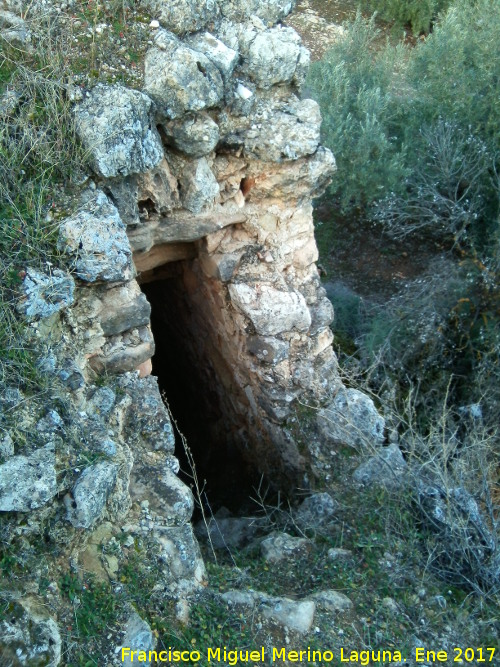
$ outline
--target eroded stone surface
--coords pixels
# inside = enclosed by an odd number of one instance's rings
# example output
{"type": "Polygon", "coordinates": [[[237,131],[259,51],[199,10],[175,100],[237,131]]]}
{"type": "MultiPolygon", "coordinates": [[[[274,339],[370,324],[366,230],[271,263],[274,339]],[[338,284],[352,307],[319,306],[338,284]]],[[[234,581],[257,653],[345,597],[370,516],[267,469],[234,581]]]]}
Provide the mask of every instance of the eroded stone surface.
{"type": "Polygon", "coordinates": [[[68,274],[58,269],[54,269],[51,273],[44,273],[32,268],[28,268],[23,283],[23,290],[25,297],[20,301],[18,308],[29,320],[44,319],[73,304],[75,284],[73,278],[68,274]]]}
{"type": "Polygon", "coordinates": [[[240,283],[231,285],[229,289],[233,303],[250,319],[257,333],[264,336],[276,334],[294,329],[301,331],[307,330],[311,323],[311,317],[304,298],[299,292],[293,291],[286,292],[278,290],[268,285],[261,285],[253,287],[247,284],[240,283]]]}
{"type": "Polygon", "coordinates": [[[117,210],[102,191],[89,193],[87,201],[77,214],[66,219],[60,224],[59,241],[59,247],[71,256],[75,269],[75,275],[86,282],[107,281],[126,281],[133,277],[134,273],[130,246],[125,230],[125,226],[121,220],[117,210]]]}
{"type": "Polygon", "coordinates": [[[30,610],[29,600],[24,600],[22,604],[14,601],[4,603],[4,613],[0,625],[0,652],[3,664],[24,667],[56,667],[60,664],[62,644],[61,638],[57,623],[53,619],[37,610],[30,610]]]}
{"type": "Polygon", "coordinates": [[[85,100],[77,106],[75,113],[77,131],[83,144],[90,155],[95,169],[101,175],[107,178],[147,171],[159,163],[163,156],[161,143],[150,117],[151,101],[145,94],[117,85],[111,86],[99,84],[88,93],[85,100]]]}
{"type": "Polygon", "coordinates": [[[13,456],[0,466],[0,511],[5,512],[19,511],[24,513],[38,508],[49,502],[57,494],[55,448],[54,444],[50,443],[38,449],[28,456],[21,455],[13,456]]]}
{"type": "Polygon", "coordinates": [[[216,106],[221,102],[223,95],[223,80],[218,68],[202,53],[183,45],[173,34],[160,30],[155,39],[156,46],[146,53],[145,66],[144,85],[146,91],[156,103],[159,111],[167,118],[176,118],[187,111],[198,111],[216,106]]]}
{"type": "Polygon", "coordinates": [[[109,495],[116,482],[117,476],[117,464],[106,462],[101,462],[86,468],[78,479],[73,489],[73,502],[69,504],[67,518],[76,528],[90,528],[101,518],[109,495]]]}
{"type": "Polygon", "coordinates": [[[384,439],[384,433],[385,421],[378,412],[370,398],[358,390],[354,389],[342,389],[337,394],[333,401],[325,408],[318,412],[318,422],[322,435],[334,444],[342,444],[357,448],[380,447],[384,439]]]}

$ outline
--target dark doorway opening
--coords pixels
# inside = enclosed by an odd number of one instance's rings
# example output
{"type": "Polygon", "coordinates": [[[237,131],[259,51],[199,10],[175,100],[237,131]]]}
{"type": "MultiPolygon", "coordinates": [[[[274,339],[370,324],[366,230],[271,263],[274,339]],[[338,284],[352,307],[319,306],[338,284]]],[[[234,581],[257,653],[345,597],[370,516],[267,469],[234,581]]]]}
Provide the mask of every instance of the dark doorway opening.
{"type": "Polygon", "coordinates": [[[180,477],[187,484],[193,487],[193,477],[184,445],[178,431],[182,434],[195,462],[198,479],[203,490],[202,499],[208,512],[215,512],[221,507],[225,507],[233,513],[241,514],[255,508],[255,504],[250,500],[259,484],[261,476],[256,467],[243,457],[241,444],[244,432],[225,411],[230,401],[224,400],[216,366],[204,352],[207,348],[203,341],[209,337],[206,330],[197,329],[196,305],[191,301],[189,291],[183,278],[185,271],[189,271],[189,262],[177,262],[168,265],[168,271],[162,270],[161,280],[144,283],[141,287],[152,307],[151,322],[156,350],[153,359],[153,375],[158,377],[160,389],[164,394],[177,425],[176,434],[176,453],[181,465],[180,477]]]}

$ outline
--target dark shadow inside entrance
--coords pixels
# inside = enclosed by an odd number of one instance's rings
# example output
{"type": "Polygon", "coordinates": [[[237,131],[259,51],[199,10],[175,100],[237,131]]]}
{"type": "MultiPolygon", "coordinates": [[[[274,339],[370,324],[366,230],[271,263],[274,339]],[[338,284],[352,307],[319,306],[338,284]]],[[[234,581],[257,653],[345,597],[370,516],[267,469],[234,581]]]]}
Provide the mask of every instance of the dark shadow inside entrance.
{"type": "Polygon", "coordinates": [[[197,337],[207,336],[206,332],[193,330],[192,305],[182,279],[182,271],[173,266],[170,277],[140,285],[152,307],[151,322],[156,349],[153,359],[153,374],[158,377],[160,389],[164,394],[177,425],[176,434],[176,453],[181,465],[180,478],[193,488],[193,475],[179,432],[183,434],[195,463],[200,486],[203,490],[202,498],[207,510],[213,512],[224,506],[234,513],[240,514],[255,510],[256,506],[249,498],[254,497],[261,477],[257,469],[246,460],[241,451],[241,437],[236,438],[234,422],[224,414],[224,402],[221,398],[221,387],[214,365],[209,358],[200,358],[200,351],[203,347],[197,337]]]}

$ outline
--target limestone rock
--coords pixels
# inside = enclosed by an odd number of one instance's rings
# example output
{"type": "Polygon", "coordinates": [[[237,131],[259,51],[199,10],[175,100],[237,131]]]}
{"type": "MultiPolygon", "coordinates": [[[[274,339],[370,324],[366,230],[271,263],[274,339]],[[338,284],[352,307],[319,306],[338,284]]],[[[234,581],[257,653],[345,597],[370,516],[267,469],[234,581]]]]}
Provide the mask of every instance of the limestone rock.
{"type": "Polygon", "coordinates": [[[227,46],[220,40],[209,32],[199,33],[190,37],[186,41],[187,45],[195,50],[204,54],[219,70],[223,79],[224,83],[228,83],[238,62],[239,55],[237,51],[227,46]]]}
{"type": "Polygon", "coordinates": [[[63,220],[60,226],[58,246],[73,258],[76,276],[86,282],[107,281],[125,281],[133,278],[134,270],[130,246],[123,223],[120,218],[117,210],[109,201],[102,191],[97,191],[77,214],[63,220]]]}
{"type": "Polygon", "coordinates": [[[273,533],[262,541],[260,547],[263,558],[268,562],[274,563],[291,559],[296,559],[303,556],[311,547],[311,543],[306,538],[294,537],[286,533],[277,533],[273,533]]]}
{"type": "Polygon", "coordinates": [[[90,92],[85,100],[76,107],[75,114],[77,131],[83,144],[90,154],[94,169],[101,175],[107,178],[147,171],[159,163],[163,156],[163,151],[160,139],[149,115],[152,103],[144,93],[117,85],[110,86],[98,83],[90,92]]]}
{"type": "Polygon", "coordinates": [[[149,325],[135,328],[119,334],[107,337],[100,350],[92,355],[89,359],[89,364],[96,372],[121,373],[134,370],[154,355],[155,347],[153,336],[149,325]]]}
{"type": "Polygon", "coordinates": [[[399,486],[403,483],[407,465],[397,444],[390,444],[389,446],[381,448],[375,455],[360,465],[355,471],[353,477],[355,481],[364,485],[373,486],[380,486],[386,488],[395,488],[399,486]]]}
{"type": "Polygon", "coordinates": [[[297,524],[302,530],[309,529],[313,530],[330,522],[337,509],[337,505],[328,493],[316,493],[306,498],[295,513],[294,519],[297,524]]]}
{"type": "Polygon", "coordinates": [[[305,331],[310,327],[311,319],[304,297],[297,291],[284,292],[265,284],[253,286],[243,283],[229,285],[229,290],[233,304],[238,308],[250,319],[259,335],[270,336],[294,329],[305,331]]]}
{"type": "Polygon", "coordinates": [[[307,99],[299,100],[293,96],[285,103],[274,100],[259,100],[250,117],[238,118],[227,114],[221,116],[221,134],[222,142],[231,145],[244,145],[245,156],[269,162],[293,161],[316,152],[319,146],[321,117],[319,107],[315,101],[307,99]]]}
{"type": "Polygon", "coordinates": [[[55,449],[54,444],[50,443],[38,449],[28,456],[19,455],[9,458],[6,463],[0,466],[0,511],[7,512],[14,511],[27,512],[39,508],[51,500],[57,493],[57,488],[55,464],[55,449]]]}
{"type": "MultiPolygon", "coordinates": [[[[156,640],[148,623],[141,618],[135,611],[128,618],[125,628],[125,634],[122,641],[123,648],[129,648],[133,651],[144,651],[148,656],[150,651],[154,651],[156,644],[156,640]]],[[[127,666],[137,662],[132,660],[130,653],[125,656],[122,664],[127,666]]],[[[151,664],[149,660],[141,663],[148,666],[151,664]]]]}
{"type": "Polygon", "coordinates": [[[12,438],[8,432],[3,434],[0,438],[0,459],[6,460],[14,455],[15,451],[14,444],[12,438]]]}
{"type": "Polygon", "coordinates": [[[294,77],[297,65],[302,49],[300,37],[293,28],[281,26],[258,32],[250,39],[251,32],[239,43],[243,60],[241,71],[251,79],[259,88],[266,89],[278,83],[290,82],[294,77]]]}
{"type": "Polygon", "coordinates": [[[199,521],[195,528],[196,535],[207,541],[216,549],[239,548],[249,543],[255,536],[259,529],[257,519],[250,517],[240,517],[232,516],[225,508],[221,508],[214,516],[208,519],[208,532],[207,526],[204,521],[199,521]]]}
{"type": "Polygon", "coordinates": [[[15,13],[4,9],[0,9],[0,40],[9,43],[18,48],[21,48],[28,51],[31,51],[31,34],[25,21],[23,18],[15,13]]]}
{"type": "Polygon", "coordinates": [[[379,414],[370,398],[356,389],[341,389],[330,404],[318,412],[318,424],[322,435],[326,440],[335,444],[342,444],[355,448],[378,447],[383,444],[385,421],[379,414]]]}
{"type": "Polygon", "coordinates": [[[351,550],[342,548],[330,548],[327,553],[329,560],[346,561],[353,559],[353,553],[351,550]]]}
{"type": "Polygon", "coordinates": [[[202,53],[185,46],[170,33],[163,30],[157,34],[155,41],[156,46],[150,49],[146,54],[145,63],[144,86],[147,93],[156,102],[159,113],[166,118],[174,119],[188,111],[198,111],[216,106],[220,103],[223,97],[224,89],[222,77],[217,67],[202,53]]]}
{"type": "Polygon", "coordinates": [[[269,598],[261,602],[261,606],[262,614],[267,618],[279,623],[289,629],[301,634],[307,633],[311,628],[313,623],[316,606],[315,601],[309,600],[297,601],[285,598],[269,598]]]}
{"type": "Polygon", "coordinates": [[[101,518],[108,498],[116,482],[117,476],[117,465],[109,462],[100,462],[86,468],[79,477],[73,489],[73,502],[68,504],[67,518],[76,528],[90,528],[101,518]]]}
{"type": "Polygon", "coordinates": [[[184,526],[163,528],[157,538],[161,548],[160,558],[168,568],[168,580],[177,587],[184,584],[189,587],[203,583],[206,575],[205,568],[197,542],[194,536],[191,524],[187,522],[184,526]]]}
{"type": "Polygon", "coordinates": [[[167,410],[161,398],[157,378],[152,376],[139,379],[135,374],[129,373],[119,377],[118,386],[131,399],[126,417],[125,426],[127,430],[127,437],[131,439],[139,439],[147,442],[154,450],[162,450],[173,453],[175,445],[175,438],[167,410]]]}
{"type": "Polygon", "coordinates": [[[244,607],[250,611],[255,610],[264,617],[300,634],[304,634],[309,631],[312,625],[316,608],[316,603],[312,600],[297,601],[286,598],[276,597],[272,597],[264,593],[253,591],[246,591],[230,590],[220,596],[227,604],[244,607]]]}
{"type": "Polygon", "coordinates": [[[18,305],[18,310],[26,315],[28,320],[44,319],[73,304],[75,283],[73,278],[62,270],[55,269],[49,273],[44,273],[32,268],[27,268],[22,287],[25,297],[18,305]]]}
{"type": "Polygon", "coordinates": [[[215,197],[219,194],[219,186],[206,158],[200,158],[196,160],[189,160],[185,158],[171,156],[170,160],[173,170],[179,181],[181,192],[181,200],[184,207],[194,214],[200,213],[202,209],[213,205],[215,197]]]}
{"type": "Polygon", "coordinates": [[[98,318],[105,336],[112,336],[134,328],[144,326],[148,324],[150,319],[151,307],[146,298],[135,281],[132,281],[127,284],[112,288],[103,293],[101,301],[102,308],[98,318]]]}
{"type": "Polygon", "coordinates": [[[214,150],[219,140],[219,129],[217,124],[208,115],[196,114],[191,113],[181,118],[164,125],[164,130],[166,135],[174,147],[187,155],[199,158],[207,155],[214,150]]]}
{"type": "Polygon", "coordinates": [[[209,23],[215,20],[219,14],[219,8],[217,0],[143,0],[142,4],[150,10],[151,14],[158,18],[162,25],[173,32],[180,35],[201,30],[209,23]]]}
{"type": "Polygon", "coordinates": [[[194,501],[192,491],[179,478],[171,468],[171,463],[168,459],[165,463],[158,465],[135,465],[132,475],[135,493],[141,497],[146,497],[149,502],[149,508],[162,517],[162,521],[169,526],[177,526],[189,523],[194,509],[194,501]]]}
{"type": "Polygon", "coordinates": [[[244,138],[245,154],[266,161],[278,162],[292,160],[314,153],[319,146],[321,117],[317,103],[312,100],[306,99],[289,106],[286,110],[274,112],[272,123],[258,122],[255,130],[253,124],[251,129],[247,131],[244,138]]]}
{"type": "Polygon", "coordinates": [[[221,11],[223,16],[233,21],[242,21],[254,15],[258,17],[267,23],[273,24],[279,22],[291,12],[296,4],[296,0],[225,0],[221,5],[221,11]]]}
{"type": "Polygon", "coordinates": [[[289,343],[273,337],[263,336],[252,336],[248,338],[247,344],[249,352],[257,357],[260,361],[270,365],[274,365],[289,357],[289,343]]]}
{"type": "Polygon", "coordinates": [[[28,601],[24,600],[22,604],[15,601],[3,603],[3,609],[4,613],[0,622],[0,654],[2,658],[2,664],[6,666],[33,667],[57,667],[61,660],[61,638],[57,624],[53,619],[35,610],[31,610],[28,601]]]}
{"type": "Polygon", "coordinates": [[[324,590],[313,594],[311,598],[316,602],[319,607],[329,611],[340,612],[350,611],[353,607],[352,601],[344,594],[334,590],[324,590]]]}

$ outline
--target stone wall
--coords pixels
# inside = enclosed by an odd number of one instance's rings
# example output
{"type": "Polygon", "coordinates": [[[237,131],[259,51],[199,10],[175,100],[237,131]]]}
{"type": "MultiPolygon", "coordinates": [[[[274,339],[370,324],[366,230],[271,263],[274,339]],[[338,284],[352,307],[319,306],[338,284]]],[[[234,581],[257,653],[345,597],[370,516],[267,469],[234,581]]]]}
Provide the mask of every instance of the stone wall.
{"type": "MultiPolygon", "coordinates": [[[[105,576],[116,574],[112,562],[97,557],[98,549],[121,531],[156,542],[166,589],[184,590],[203,581],[204,569],[190,525],[193,502],[190,490],[178,480],[171,423],[150,368],[155,346],[150,325],[151,307],[139,286],[156,282],[154,306],[157,317],[169,319],[168,302],[161,297],[162,283],[176,273],[176,327],[185,332],[186,350],[194,364],[205,369],[206,384],[221,412],[211,428],[231,430],[235,445],[281,485],[293,488],[302,481],[304,466],[295,444],[282,428],[294,400],[326,401],[339,384],[329,326],[333,313],[317,274],[311,199],[323,191],[336,165],[330,152],[319,145],[321,119],[316,103],[299,97],[309,57],[295,31],[279,23],[293,7],[290,0],[243,1],[145,0],[144,5],[159,18],[151,23],[151,41],[145,57],[142,90],[103,82],[78,94],[75,111],[78,133],[90,159],[91,171],[83,177],[77,210],[60,221],[59,247],[71,270],[48,266],[45,272],[27,267],[18,313],[25,318],[33,345],[42,351],[39,365],[51,390],[31,409],[19,388],[8,387],[1,397],[0,410],[5,437],[0,441],[0,506],[3,543],[13,545],[27,539],[53,545],[64,561],[105,576]]],[[[13,599],[21,599],[26,592],[19,581],[13,599]]],[[[48,576],[40,569],[32,577],[48,576]]]]}
{"type": "Polygon", "coordinates": [[[321,285],[316,267],[317,251],[313,233],[311,198],[323,191],[336,165],[330,152],[319,145],[321,119],[316,102],[299,98],[309,56],[293,29],[273,24],[290,10],[290,3],[257,3],[256,16],[245,3],[232,3],[230,12],[223,3],[195,20],[195,28],[211,30],[193,33],[193,8],[187,3],[160,12],[160,26],[154,32],[154,43],[145,56],[144,92],[100,84],[88,92],[76,109],[80,138],[91,154],[96,188],[84,210],[63,225],[62,245],[74,256],[80,279],[123,283],[100,294],[99,318],[103,336],[93,338],[93,348],[87,351],[88,363],[95,371],[116,373],[140,368],[146,374],[154,346],[148,324],[148,308],[134,281],[131,253],[138,273],[137,282],[160,281],[168,263],[181,261],[186,303],[184,321],[190,353],[198,366],[209,365],[227,426],[265,472],[281,470],[288,484],[298,484],[304,467],[293,442],[284,438],[279,425],[288,417],[294,399],[321,401],[329,397],[338,382],[329,326],[334,313],[321,285]],[[87,231],[86,223],[106,229],[107,233],[87,231]],[[110,267],[97,267],[99,254],[110,267]]]}

